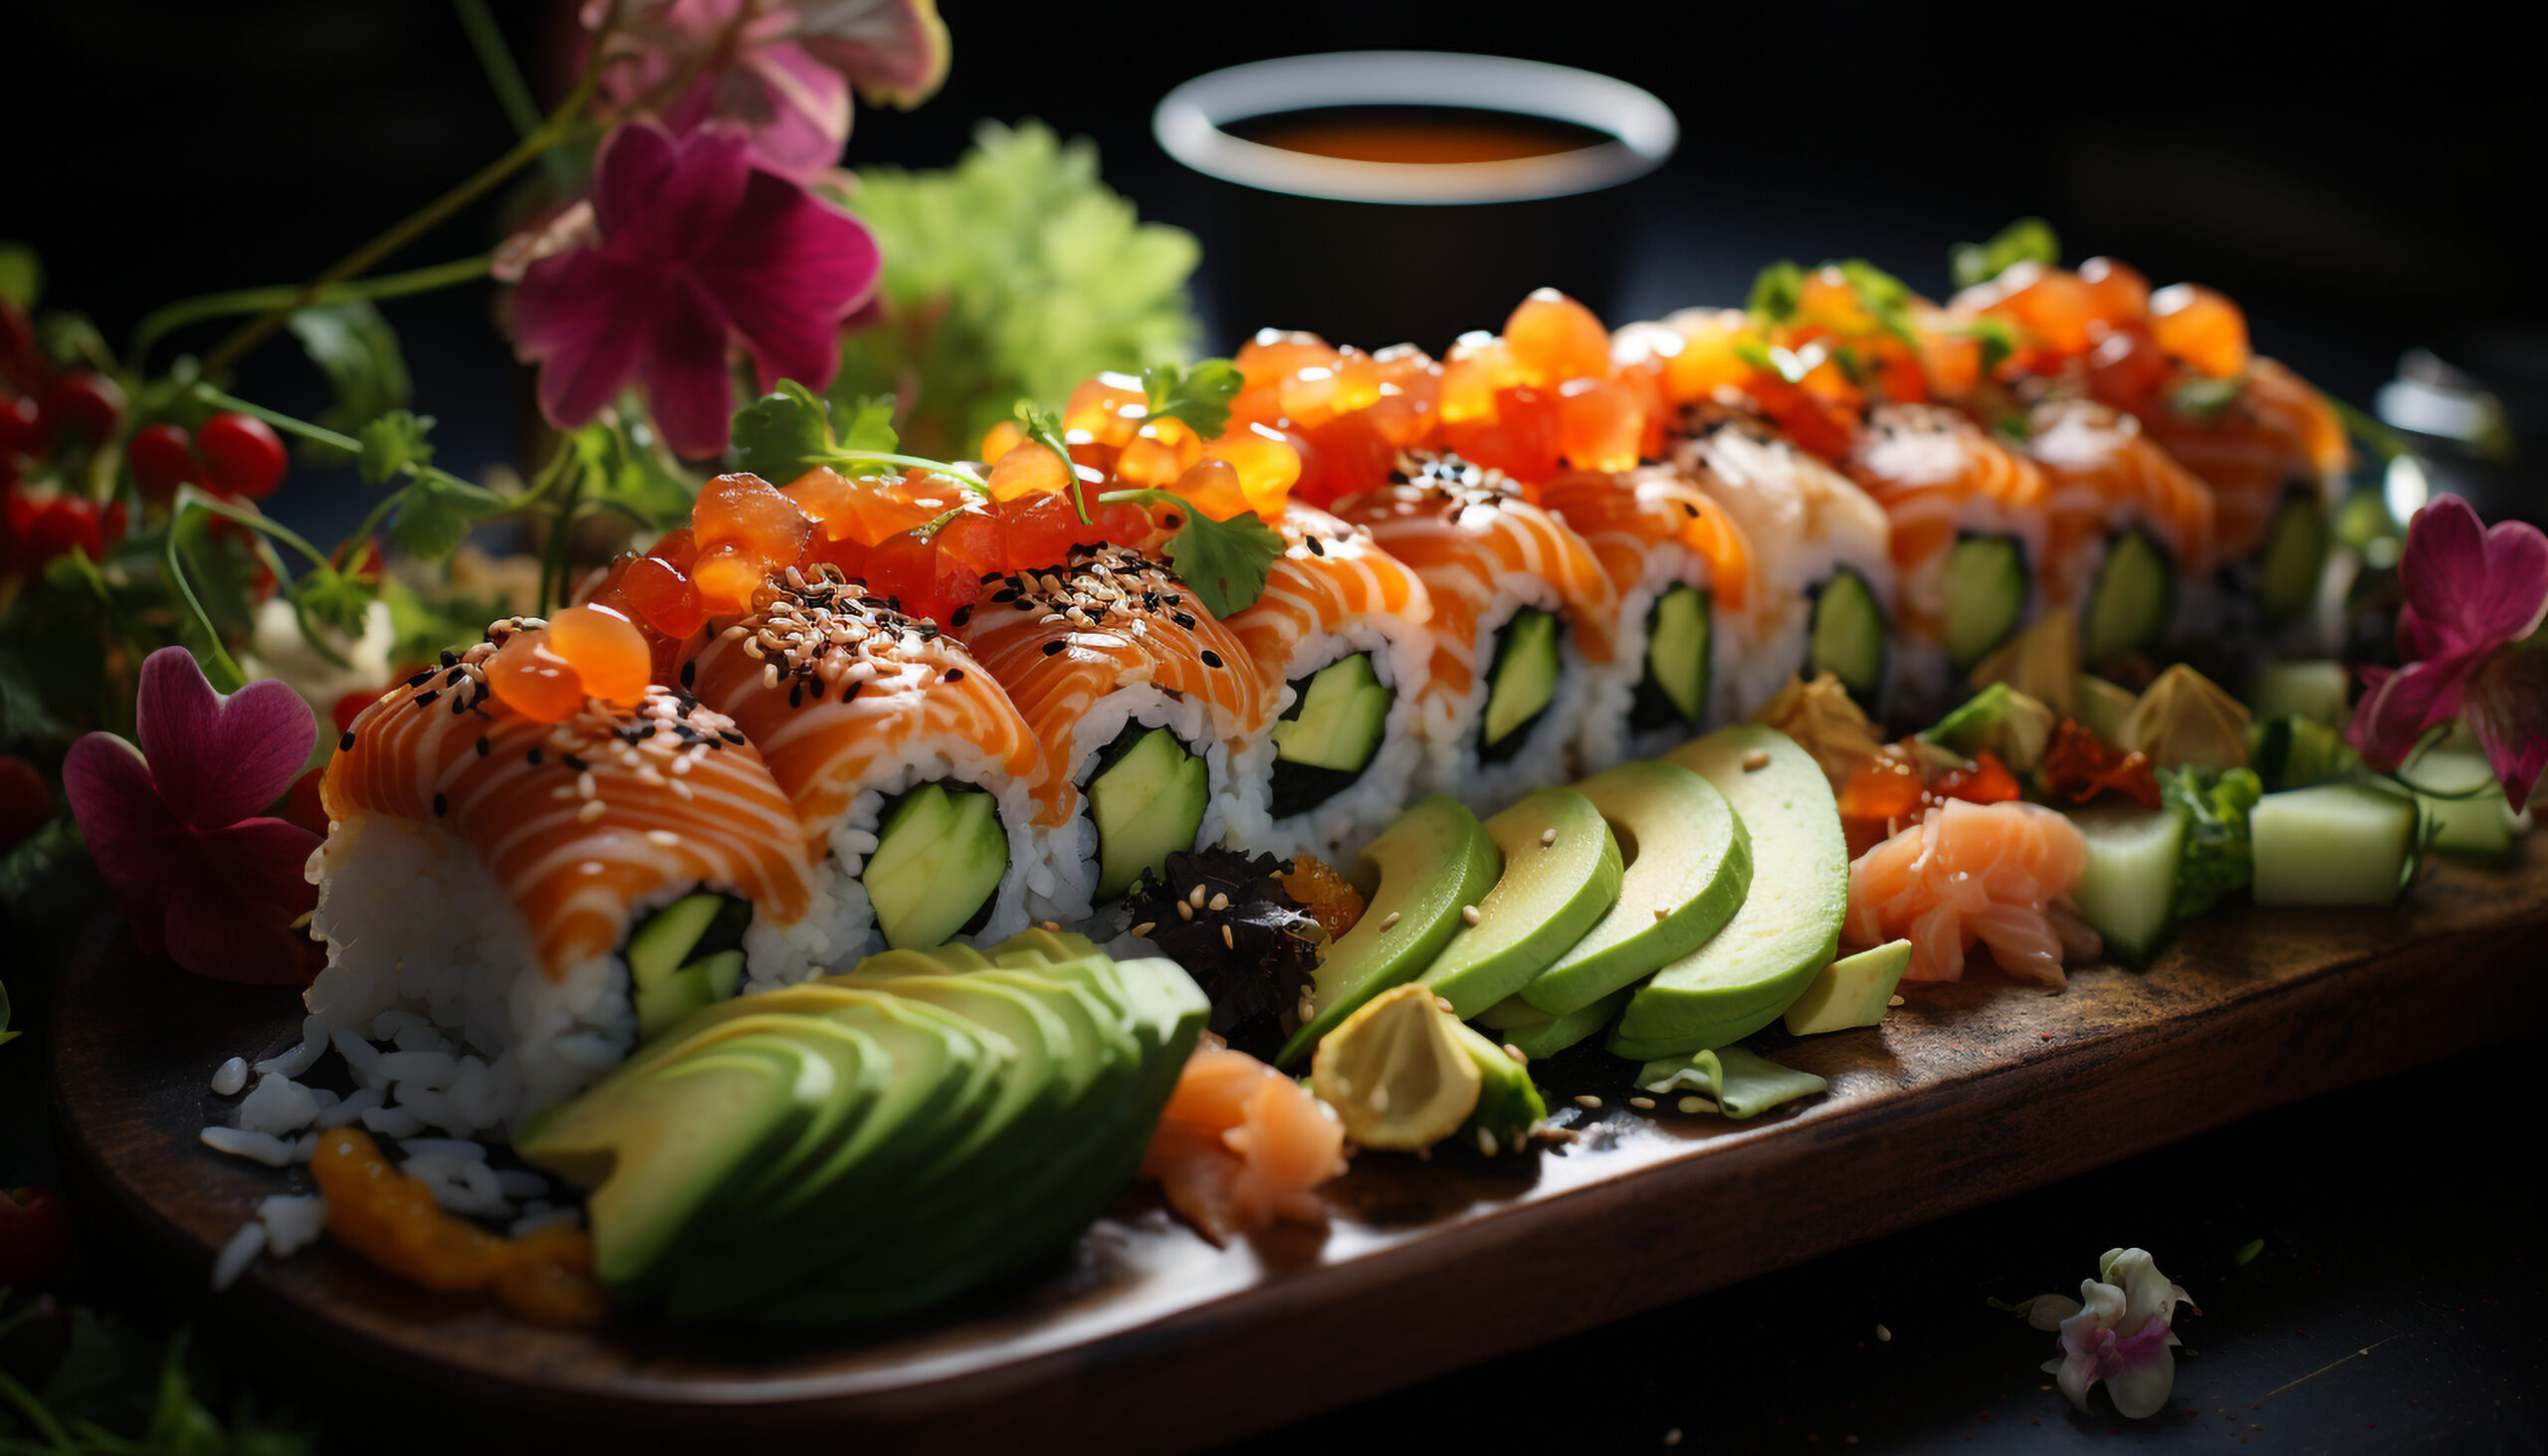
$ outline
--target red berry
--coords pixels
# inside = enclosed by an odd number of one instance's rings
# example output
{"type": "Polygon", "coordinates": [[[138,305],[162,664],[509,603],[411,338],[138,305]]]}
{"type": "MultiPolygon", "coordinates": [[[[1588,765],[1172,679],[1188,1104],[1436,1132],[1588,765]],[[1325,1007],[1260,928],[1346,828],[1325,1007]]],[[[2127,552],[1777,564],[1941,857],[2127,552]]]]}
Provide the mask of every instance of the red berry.
{"type": "Polygon", "coordinates": [[[126,461],[142,494],[155,501],[165,501],[182,485],[196,480],[197,468],[187,431],[171,422],[157,422],[140,428],[126,447],[126,461]]]}
{"type": "Polygon", "coordinates": [[[251,415],[231,411],[210,418],[196,436],[196,446],[205,460],[205,472],[213,487],[225,493],[259,500],[275,491],[286,471],[288,460],[283,440],[271,426],[251,415]]]}
{"type": "Polygon", "coordinates": [[[72,1246],[71,1219],[63,1202],[48,1189],[21,1186],[0,1195],[0,1287],[11,1287],[21,1291],[42,1287],[52,1279],[69,1256],[72,1246]]]}
{"type": "Polygon", "coordinates": [[[12,452],[31,455],[40,453],[43,436],[38,403],[32,396],[0,398],[0,453],[12,452]]]}
{"type": "Polygon", "coordinates": [[[47,445],[61,441],[66,429],[80,434],[91,449],[112,438],[125,410],[123,391],[109,378],[94,370],[78,370],[63,375],[46,390],[39,412],[40,426],[47,445]]]}
{"type": "Polygon", "coordinates": [[[0,755],[0,853],[5,853],[29,837],[53,817],[56,799],[50,785],[27,759],[14,754],[0,755]]]}
{"type": "Polygon", "coordinates": [[[41,509],[24,534],[26,565],[39,566],[73,550],[83,551],[92,560],[103,559],[105,547],[99,514],[95,504],[83,498],[70,497],[57,500],[41,509]]]}

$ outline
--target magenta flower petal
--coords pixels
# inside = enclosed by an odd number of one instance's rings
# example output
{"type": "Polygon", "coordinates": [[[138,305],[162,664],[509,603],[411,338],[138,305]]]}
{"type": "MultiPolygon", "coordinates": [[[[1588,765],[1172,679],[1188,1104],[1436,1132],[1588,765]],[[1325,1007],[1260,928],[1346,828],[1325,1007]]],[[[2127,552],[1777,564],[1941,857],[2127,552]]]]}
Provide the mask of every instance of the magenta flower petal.
{"type": "Polygon", "coordinates": [[[635,376],[645,359],[644,343],[653,322],[651,312],[638,302],[653,276],[588,248],[538,260],[529,266],[513,296],[511,320],[519,359],[540,365],[538,396],[544,416],[560,429],[575,429],[596,414],[635,376]]]}
{"type": "Polygon", "coordinates": [[[2481,662],[2466,681],[2463,708],[2468,728],[2487,756],[2511,808],[2517,812],[2526,806],[2544,770],[2548,770],[2548,652],[2516,646],[2499,649],[2481,662]]]}
{"type": "Polygon", "coordinates": [[[596,218],[606,254],[634,264],[675,265],[692,260],[714,244],[733,224],[752,173],[748,142],[740,130],[720,125],[701,129],[678,139],[651,122],[621,125],[606,138],[596,159],[593,189],[596,218]]]}
{"type": "Polygon", "coordinates": [[[2461,681],[2471,666],[2466,659],[2450,658],[2411,664],[2401,670],[2362,669],[2368,690],[2358,703],[2345,736],[2373,767],[2383,772],[2395,772],[2430,727],[2449,719],[2458,709],[2461,681]]]}
{"type": "Polygon", "coordinates": [[[754,176],[734,228],[693,270],[735,322],[754,357],[763,389],[782,377],[794,378],[818,391],[828,385],[838,370],[840,321],[872,294],[881,271],[881,252],[863,223],[765,172],[754,176]]]}
{"type": "Polygon", "coordinates": [[[294,923],[316,906],[318,888],[307,880],[303,867],[320,841],[316,834],[277,818],[249,819],[196,840],[196,860],[186,878],[173,888],[164,913],[166,952],[184,969],[213,978],[253,984],[305,984],[311,979],[315,946],[294,923]]]}
{"type": "Polygon", "coordinates": [[[104,878],[120,893],[134,894],[174,876],[183,864],[189,840],[187,830],[159,794],[142,754],[127,741],[109,733],[90,732],[74,743],[66,755],[63,767],[65,793],[93,860],[104,878]]]}
{"type": "Polygon", "coordinates": [[[727,443],[732,407],[732,385],[726,365],[731,322],[702,283],[686,278],[668,282],[657,299],[642,371],[652,415],[666,443],[680,456],[698,458],[720,453],[727,443]]]}
{"type": "Polygon", "coordinates": [[[198,830],[216,829],[263,809],[287,791],[306,763],[316,740],[315,717],[308,705],[287,683],[270,679],[250,684],[226,700],[214,692],[191,653],[177,646],[154,651],[142,666],[137,697],[137,726],[141,748],[159,796],[180,820],[198,830]]]}
{"type": "Polygon", "coordinates": [[[843,77],[791,44],[782,43],[745,52],[730,67],[706,69],[661,119],[675,134],[686,134],[719,119],[743,128],[753,165],[796,182],[811,183],[840,160],[852,119],[850,89],[843,77]]]}
{"type": "Polygon", "coordinates": [[[952,56],[948,30],[933,0],[800,0],[794,7],[794,34],[807,51],[845,75],[869,102],[909,108],[928,99],[944,82],[952,56]]]}
{"type": "Polygon", "coordinates": [[[2399,573],[2408,608],[2400,622],[2402,640],[2416,657],[2436,657],[2450,653],[2481,654],[2536,629],[2548,604],[2548,536],[2525,522],[2506,521],[2487,528],[2463,499],[2442,495],[2419,511],[2410,524],[2399,573]]]}

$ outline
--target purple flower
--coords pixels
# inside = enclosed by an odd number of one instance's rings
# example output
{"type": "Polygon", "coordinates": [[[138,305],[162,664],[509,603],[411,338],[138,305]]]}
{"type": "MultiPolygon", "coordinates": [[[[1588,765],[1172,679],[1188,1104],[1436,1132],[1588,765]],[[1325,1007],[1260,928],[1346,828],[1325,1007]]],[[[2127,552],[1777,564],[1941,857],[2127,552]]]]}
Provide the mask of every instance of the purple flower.
{"type": "Polygon", "coordinates": [[[313,977],[315,946],[295,924],[315,908],[318,892],[304,870],[319,836],[277,818],[256,816],[289,788],[312,752],[316,731],[312,710],[286,683],[256,681],[226,699],[216,694],[187,650],[173,646],[155,651],[142,665],[137,702],[138,749],[118,735],[92,731],[73,744],[64,763],[65,791],[99,871],[123,901],[138,942],[152,954],[163,950],[187,970],[228,981],[305,984],[313,977]]]}
{"type": "Polygon", "coordinates": [[[2443,495],[2420,510],[2410,523],[2398,573],[2406,601],[2398,621],[2399,641],[2408,665],[2398,670],[2363,669],[2369,691],[2357,707],[2347,737],[2373,767],[2394,773],[2430,728],[2463,716],[2516,812],[2524,806],[2548,763],[2548,654],[2519,645],[2548,616],[2548,536],[2527,523],[2507,521],[2487,528],[2464,500],[2443,495]]]}
{"type": "Polygon", "coordinates": [[[677,454],[702,459],[724,451],[733,401],[727,361],[737,339],[749,351],[764,390],[784,376],[821,390],[837,372],[839,323],[871,295],[882,263],[875,241],[862,224],[783,177],[754,167],[743,133],[718,123],[677,138],[651,121],[623,124],[605,139],[594,170],[590,242],[530,260],[512,302],[517,355],[540,366],[538,392],[544,414],[561,429],[583,424],[633,381],[643,386],[656,425],[677,454]]]}
{"type": "Polygon", "coordinates": [[[2017,1307],[2037,1330],[2057,1330],[2061,1355],[2041,1367],[2056,1376],[2063,1393],[2078,1409],[2087,1410],[2089,1389],[2103,1381],[2119,1413],[2137,1419],[2163,1410],[2173,1386],[2173,1347],[2182,1343],[2171,1329],[2177,1305],[2193,1303],[2185,1290],[2166,1280],[2147,1251],[2135,1248],[2109,1250],[2100,1258],[2098,1278],[2082,1282],[2079,1302],[2056,1295],[2042,1295],[2017,1307]]]}
{"type": "MultiPolygon", "coordinates": [[[[752,0],[654,0],[628,7],[608,41],[602,90],[621,108],[654,101],[665,125],[682,135],[718,118],[741,125],[748,135],[757,166],[808,184],[839,159],[850,129],[852,87],[871,103],[910,107],[934,93],[945,77],[949,59],[948,34],[932,0],[803,0],[799,3],[756,3],[752,0]],[[663,98],[660,92],[686,73],[691,77],[678,96],[663,98]]],[[[609,7],[588,3],[583,22],[597,29],[609,7]]]]}

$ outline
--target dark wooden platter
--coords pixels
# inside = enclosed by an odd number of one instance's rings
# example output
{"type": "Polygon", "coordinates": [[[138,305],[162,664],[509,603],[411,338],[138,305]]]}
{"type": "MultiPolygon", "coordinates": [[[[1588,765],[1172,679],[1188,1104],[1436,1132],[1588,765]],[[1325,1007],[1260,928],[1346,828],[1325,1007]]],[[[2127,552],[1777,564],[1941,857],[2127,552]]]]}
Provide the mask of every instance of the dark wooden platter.
{"type": "MultiPolygon", "coordinates": [[[[1216,1251],[1135,1192],[1056,1267],[928,1320],[861,1334],[675,1329],[631,1319],[590,1334],[545,1331],[393,1281],[329,1245],[253,1268],[228,1306],[417,1387],[671,1445],[715,1432],[782,1446],[854,1437],[947,1449],[1012,1448],[1027,1432],[1102,1432],[1110,1450],[1174,1449],[1257,1430],[2090,1169],[2263,1109],[2518,1036],[2548,1023],[2548,852],[2533,838],[2504,869],[2440,866],[2393,911],[2238,910],[2191,925],[2146,971],[2088,967],[2056,994],[1984,971],[1958,985],[1919,990],[1879,1028],[1798,1041],[1777,1057],[1829,1078],[1829,1094],[1745,1123],[1626,1108],[1625,1065],[1572,1059],[1552,1095],[1601,1094],[1601,1110],[1565,1109],[1583,1137],[1561,1149],[1491,1159],[1462,1150],[1428,1160],[1368,1155],[1329,1189],[1329,1228],[1284,1227],[1250,1245],[1216,1251]]],[[[287,1175],[205,1149],[195,1133],[221,1111],[207,1078],[225,1056],[268,1054],[299,1036],[294,996],[204,982],[109,946],[68,968],[52,1020],[57,1103],[69,1144],[133,1217],[203,1264],[287,1175]]]]}

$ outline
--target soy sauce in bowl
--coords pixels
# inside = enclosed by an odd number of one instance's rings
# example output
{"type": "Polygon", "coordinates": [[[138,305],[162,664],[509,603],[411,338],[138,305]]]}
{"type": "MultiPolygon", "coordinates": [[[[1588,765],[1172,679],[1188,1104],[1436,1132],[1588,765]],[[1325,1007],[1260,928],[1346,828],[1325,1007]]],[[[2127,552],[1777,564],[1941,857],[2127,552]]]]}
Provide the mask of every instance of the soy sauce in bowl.
{"type": "Polygon", "coordinates": [[[1483,108],[1431,105],[1369,104],[1327,106],[1229,121],[1220,128],[1244,140],[1289,151],[1345,160],[1404,164],[1454,165],[1499,162],[1577,151],[1614,141],[1608,132],[1557,118],[1483,108]]]}

